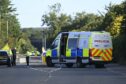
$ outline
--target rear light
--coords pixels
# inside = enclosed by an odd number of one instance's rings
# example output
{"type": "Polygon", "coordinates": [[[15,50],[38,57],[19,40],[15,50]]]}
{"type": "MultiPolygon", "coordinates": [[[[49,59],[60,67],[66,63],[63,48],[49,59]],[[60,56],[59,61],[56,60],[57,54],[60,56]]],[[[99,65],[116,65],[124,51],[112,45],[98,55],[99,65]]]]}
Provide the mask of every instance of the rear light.
{"type": "Polygon", "coordinates": [[[92,56],[91,51],[91,49],[89,49],[89,56],[92,56]]]}

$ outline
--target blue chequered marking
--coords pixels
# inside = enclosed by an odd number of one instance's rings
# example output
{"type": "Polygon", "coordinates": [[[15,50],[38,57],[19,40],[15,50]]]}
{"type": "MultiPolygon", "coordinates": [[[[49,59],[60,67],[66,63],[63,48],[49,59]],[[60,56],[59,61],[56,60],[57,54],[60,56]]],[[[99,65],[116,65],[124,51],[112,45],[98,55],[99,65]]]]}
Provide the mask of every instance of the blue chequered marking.
{"type": "Polygon", "coordinates": [[[77,49],[72,49],[71,52],[71,57],[76,57],[77,55],[77,49]]]}
{"type": "Polygon", "coordinates": [[[52,57],[57,57],[57,50],[55,49],[53,50],[52,51],[52,57]]]}
{"type": "Polygon", "coordinates": [[[77,54],[77,56],[82,57],[83,55],[83,49],[78,49],[77,54]]]}

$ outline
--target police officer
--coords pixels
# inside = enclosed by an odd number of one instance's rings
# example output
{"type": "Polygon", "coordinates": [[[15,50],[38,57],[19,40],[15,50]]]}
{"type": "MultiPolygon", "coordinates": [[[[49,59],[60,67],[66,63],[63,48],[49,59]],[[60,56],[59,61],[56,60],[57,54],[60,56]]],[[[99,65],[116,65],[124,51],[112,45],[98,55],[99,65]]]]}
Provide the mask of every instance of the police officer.
{"type": "Polygon", "coordinates": [[[15,66],[16,66],[16,48],[13,48],[12,51],[12,57],[13,61],[12,59],[12,65],[15,66]]]}
{"type": "Polygon", "coordinates": [[[28,51],[27,50],[26,59],[27,66],[29,66],[29,60],[30,52],[28,51]]]}

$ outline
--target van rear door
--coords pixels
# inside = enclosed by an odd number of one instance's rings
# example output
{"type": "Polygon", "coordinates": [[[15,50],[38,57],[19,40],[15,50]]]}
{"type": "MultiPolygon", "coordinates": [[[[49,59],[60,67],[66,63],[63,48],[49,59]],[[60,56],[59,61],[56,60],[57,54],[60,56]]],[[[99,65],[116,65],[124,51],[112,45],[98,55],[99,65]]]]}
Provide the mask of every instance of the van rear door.
{"type": "Polygon", "coordinates": [[[111,61],[112,59],[112,44],[110,34],[106,32],[93,32],[92,35],[92,47],[91,51],[92,59],[96,61],[111,61]]]}

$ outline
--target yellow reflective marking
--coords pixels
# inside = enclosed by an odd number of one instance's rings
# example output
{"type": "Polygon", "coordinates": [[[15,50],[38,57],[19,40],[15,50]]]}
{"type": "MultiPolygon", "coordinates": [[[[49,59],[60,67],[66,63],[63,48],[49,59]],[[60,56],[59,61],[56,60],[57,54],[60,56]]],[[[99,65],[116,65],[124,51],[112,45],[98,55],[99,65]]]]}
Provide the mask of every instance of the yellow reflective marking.
{"type": "Polygon", "coordinates": [[[103,54],[105,55],[103,56],[107,58],[106,62],[107,61],[111,61],[112,59],[112,58],[106,50],[105,49],[103,54]]]}
{"type": "Polygon", "coordinates": [[[112,57],[112,53],[111,49],[108,49],[109,52],[112,57]]]}
{"type": "Polygon", "coordinates": [[[99,48],[98,50],[95,54],[95,56],[98,56],[101,51],[99,48]]]}
{"type": "Polygon", "coordinates": [[[102,61],[107,61],[108,60],[104,54],[105,53],[102,53],[102,56],[105,60],[102,61]]]}
{"type": "Polygon", "coordinates": [[[51,53],[52,51],[51,50],[47,50],[46,56],[50,56],[51,58],[51,53]]]}
{"type": "Polygon", "coordinates": [[[71,49],[67,49],[66,52],[66,57],[70,57],[71,55],[71,49]]]}
{"type": "Polygon", "coordinates": [[[83,57],[89,57],[89,49],[83,49],[83,57]]]}
{"type": "Polygon", "coordinates": [[[95,56],[99,56],[99,54],[101,50],[100,49],[96,49],[96,48],[92,51],[92,55],[95,56]]]}
{"type": "Polygon", "coordinates": [[[95,47],[92,51],[92,56],[97,50],[95,47]]]}
{"type": "Polygon", "coordinates": [[[108,48],[107,51],[108,49],[109,53],[106,51],[107,57],[108,55],[109,60],[112,60],[112,56],[113,55],[109,54],[110,52],[108,48]]]}
{"type": "Polygon", "coordinates": [[[106,60],[109,61],[111,59],[107,53],[105,49],[103,51],[104,56],[108,59],[106,60]]]}

